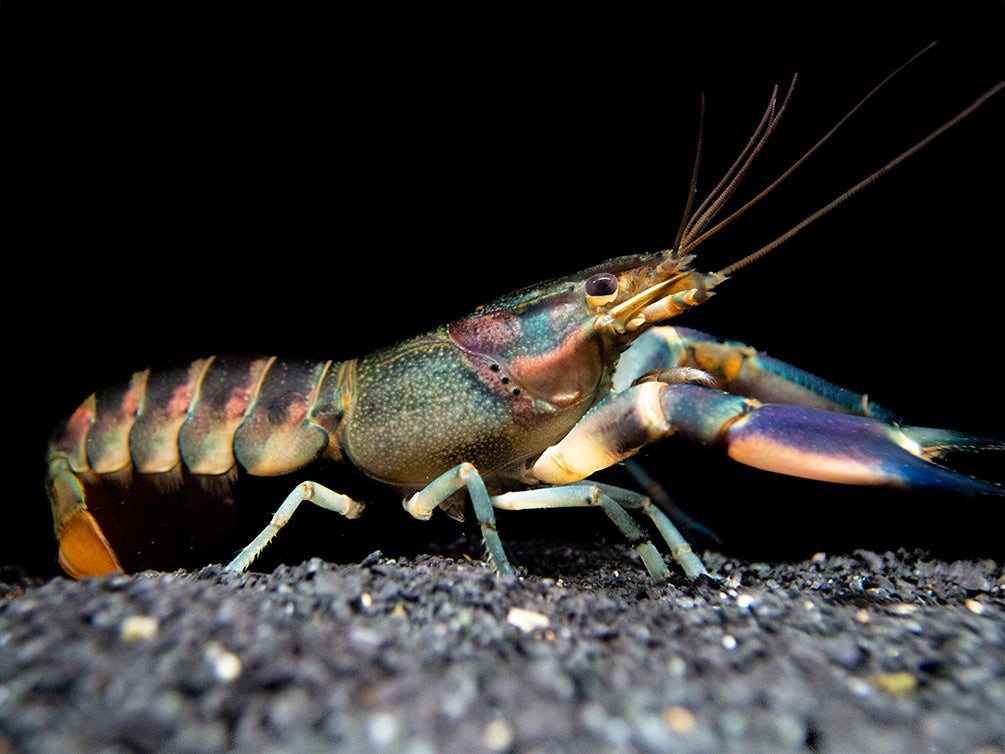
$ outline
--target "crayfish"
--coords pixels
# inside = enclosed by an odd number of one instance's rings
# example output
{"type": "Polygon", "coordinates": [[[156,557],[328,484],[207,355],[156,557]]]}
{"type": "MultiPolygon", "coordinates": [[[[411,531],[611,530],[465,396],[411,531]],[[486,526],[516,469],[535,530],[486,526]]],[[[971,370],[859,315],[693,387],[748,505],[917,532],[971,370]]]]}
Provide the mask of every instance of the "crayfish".
{"type": "MultiPolygon", "coordinates": [[[[698,577],[706,569],[665,511],[639,492],[589,480],[592,474],[632,457],[640,448],[670,435],[718,449],[743,464],[789,475],[849,484],[942,489],[958,494],[1004,496],[1002,487],[935,463],[954,451],[1000,449],[1003,444],[950,431],[895,424],[890,413],[867,398],[743,345],[668,323],[707,301],[738,270],[762,256],[1002,90],[1000,83],[953,120],[769,245],[716,272],[698,270],[694,249],[726,222],[714,222],[777,124],[789,100],[773,94],[759,126],[729,172],[697,209],[688,210],[671,249],[618,257],[577,273],[520,290],[423,334],[349,361],[299,360],[251,356],[213,356],[170,370],[136,372],[127,383],[90,395],[54,435],[49,448],[47,481],[62,567],[76,578],[171,565],[186,525],[214,517],[205,510],[133,514],[123,500],[140,486],[146,499],[198,488],[226,509],[234,476],[295,476],[317,460],[351,465],[373,480],[401,491],[407,513],[422,520],[440,509],[458,517],[469,498],[492,566],[502,575],[513,572],[496,527],[494,510],[597,506],[636,549],[654,580],[666,579],[669,567],[634,514],[655,529],[686,574],[698,577]]],[[[228,565],[233,571],[246,569],[304,501],[354,519],[364,510],[363,502],[312,480],[296,484],[264,529],[228,565]]]]}

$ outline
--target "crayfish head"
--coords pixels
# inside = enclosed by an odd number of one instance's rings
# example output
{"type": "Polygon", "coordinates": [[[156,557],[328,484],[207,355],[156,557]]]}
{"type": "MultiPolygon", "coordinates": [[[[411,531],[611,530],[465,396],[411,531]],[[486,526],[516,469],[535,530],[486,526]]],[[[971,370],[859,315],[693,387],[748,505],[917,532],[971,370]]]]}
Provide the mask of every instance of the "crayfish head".
{"type": "Polygon", "coordinates": [[[593,327],[610,349],[619,353],[650,327],[670,319],[707,300],[712,294],[712,289],[726,278],[718,273],[703,273],[690,267],[693,255],[680,255],[670,250],[657,253],[618,258],[581,273],[584,301],[593,318],[593,327]]]}
{"type": "Polygon", "coordinates": [[[496,374],[502,386],[515,396],[532,397],[545,411],[589,404],[605,394],[621,354],[644,330],[706,300],[722,277],[689,269],[691,258],[669,251],[616,258],[576,274],[520,290],[487,304],[474,313],[448,324],[450,340],[496,374]]]}

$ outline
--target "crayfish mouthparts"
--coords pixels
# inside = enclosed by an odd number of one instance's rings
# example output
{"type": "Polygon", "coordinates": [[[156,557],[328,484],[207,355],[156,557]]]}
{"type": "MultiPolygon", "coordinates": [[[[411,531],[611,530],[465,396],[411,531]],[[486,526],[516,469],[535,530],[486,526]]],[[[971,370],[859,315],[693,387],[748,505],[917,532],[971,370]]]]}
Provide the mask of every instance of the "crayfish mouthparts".
{"type": "Polygon", "coordinates": [[[690,272],[682,273],[648,287],[597,318],[594,325],[597,332],[612,331],[620,335],[628,333],[641,334],[643,329],[674,317],[693,307],[706,301],[714,294],[711,289],[727,278],[717,273],[690,272]]]}

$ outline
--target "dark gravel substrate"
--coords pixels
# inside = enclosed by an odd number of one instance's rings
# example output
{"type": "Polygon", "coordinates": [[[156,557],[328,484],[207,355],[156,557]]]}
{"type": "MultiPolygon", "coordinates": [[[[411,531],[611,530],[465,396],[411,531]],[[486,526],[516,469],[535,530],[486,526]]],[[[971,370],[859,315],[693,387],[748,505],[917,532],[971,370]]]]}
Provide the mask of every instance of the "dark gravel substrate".
{"type": "Polygon", "coordinates": [[[993,561],[944,563],[904,552],[831,557],[771,567],[707,556],[708,566],[721,580],[653,586],[630,549],[524,543],[511,553],[531,573],[562,573],[561,577],[496,578],[482,563],[432,556],[391,561],[374,554],[360,565],[334,566],[316,559],[267,574],[234,575],[213,566],[196,573],[151,573],[74,582],[59,578],[38,585],[8,575],[0,622],[0,751],[401,751],[405,752],[738,750],[891,751],[1005,750],[1005,572],[993,561]]]}

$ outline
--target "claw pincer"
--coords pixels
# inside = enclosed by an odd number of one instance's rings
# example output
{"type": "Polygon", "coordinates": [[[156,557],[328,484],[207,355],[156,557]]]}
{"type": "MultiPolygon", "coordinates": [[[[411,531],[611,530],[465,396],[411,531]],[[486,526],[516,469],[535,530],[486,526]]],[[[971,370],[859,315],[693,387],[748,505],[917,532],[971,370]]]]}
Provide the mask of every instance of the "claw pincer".
{"type": "Polygon", "coordinates": [[[951,471],[926,460],[926,450],[897,427],[874,419],[805,407],[780,404],[765,404],[695,386],[669,386],[661,397],[664,410],[674,417],[674,424],[681,433],[695,437],[701,442],[721,446],[730,457],[749,466],[793,476],[844,484],[941,489],[964,494],[1002,495],[1004,490],[988,482],[951,471]]]}

